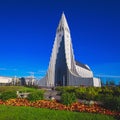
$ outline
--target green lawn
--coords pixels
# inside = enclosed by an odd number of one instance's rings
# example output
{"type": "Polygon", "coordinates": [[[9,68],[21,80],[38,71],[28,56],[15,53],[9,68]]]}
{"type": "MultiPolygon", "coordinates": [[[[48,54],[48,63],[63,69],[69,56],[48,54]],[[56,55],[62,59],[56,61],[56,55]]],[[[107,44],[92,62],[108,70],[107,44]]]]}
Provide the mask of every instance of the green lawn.
{"type": "Polygon", "coordinates": [[[116,120],[113,117],[99,114],[83,113],[74,112],[64,111],[54,110],[44,109],[28,107],[20,107],[8,106],[0,105],[0,120],[116,120]]]}
{"type": "Polygon", "coordinates": [[[20,86],[0,86],[0,93],[4,92],[13,91],[27,92],[33,92],[37,90],[38,89],[28,87],[20,86]]]}

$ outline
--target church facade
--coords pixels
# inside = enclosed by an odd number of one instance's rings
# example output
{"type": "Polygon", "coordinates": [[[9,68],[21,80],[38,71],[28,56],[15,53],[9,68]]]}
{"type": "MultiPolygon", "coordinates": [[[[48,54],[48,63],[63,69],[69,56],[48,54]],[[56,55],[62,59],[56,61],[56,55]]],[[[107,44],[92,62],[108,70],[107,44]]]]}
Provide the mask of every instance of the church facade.
{"type": "Polygon", "coordinates": [[[63,13],[60,20],[58,27],[57,27],[55,39],[53,47],[52,52],[50,59],[49,66],[45,77],[40,80],[39,81],[39,85],[42,86],[46,86],[50,87],[55,86],[92,86],[100,87],[101,86],[101,82],[100,79],[96,78],[93,77],[93,73],[88,65],[83,64],[75,60],[73,50],[71,38],[70,30],[65,16],[64,13],[63,13]]]}

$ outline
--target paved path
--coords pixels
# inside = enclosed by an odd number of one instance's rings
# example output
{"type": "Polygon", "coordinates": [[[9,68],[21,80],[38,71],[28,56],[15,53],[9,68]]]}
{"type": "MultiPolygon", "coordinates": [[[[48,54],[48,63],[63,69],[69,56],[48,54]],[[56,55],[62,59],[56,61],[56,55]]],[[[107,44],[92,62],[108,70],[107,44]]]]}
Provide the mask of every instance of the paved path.
{"type": "Polygon", "coordinates": [[[45,94],[44,95],[45,99],[50,100],[51,98],[52,97],[59,101],[60,101],[60,96],[58,91],[49,89],[45,89],[45,94]]]}

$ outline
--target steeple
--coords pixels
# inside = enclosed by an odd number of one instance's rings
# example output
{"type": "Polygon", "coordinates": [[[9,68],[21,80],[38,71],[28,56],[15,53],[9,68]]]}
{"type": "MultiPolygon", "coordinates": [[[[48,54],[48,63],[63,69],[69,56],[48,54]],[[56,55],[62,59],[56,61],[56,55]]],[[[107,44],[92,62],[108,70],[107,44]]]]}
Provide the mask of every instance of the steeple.
{"type": "Polygon", "coordinates": [[[63,11],[61,18],[59,22],[59,24],[57,28],[57,31],[60,31],[62,29],[70,31],[68,25],[64,12],[63,11]]]}

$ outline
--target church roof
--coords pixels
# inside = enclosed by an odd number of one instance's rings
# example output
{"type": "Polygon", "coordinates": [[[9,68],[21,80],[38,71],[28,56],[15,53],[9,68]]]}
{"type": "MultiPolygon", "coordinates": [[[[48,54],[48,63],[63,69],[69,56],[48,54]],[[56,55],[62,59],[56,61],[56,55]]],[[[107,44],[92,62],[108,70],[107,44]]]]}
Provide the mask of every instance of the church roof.
{"type": "Polygon", "coordinates": [[[86,65],[82,63],[75,60],[76,65],[80,66],[81,67],[90,71],[91,71],[86,65]]]}

